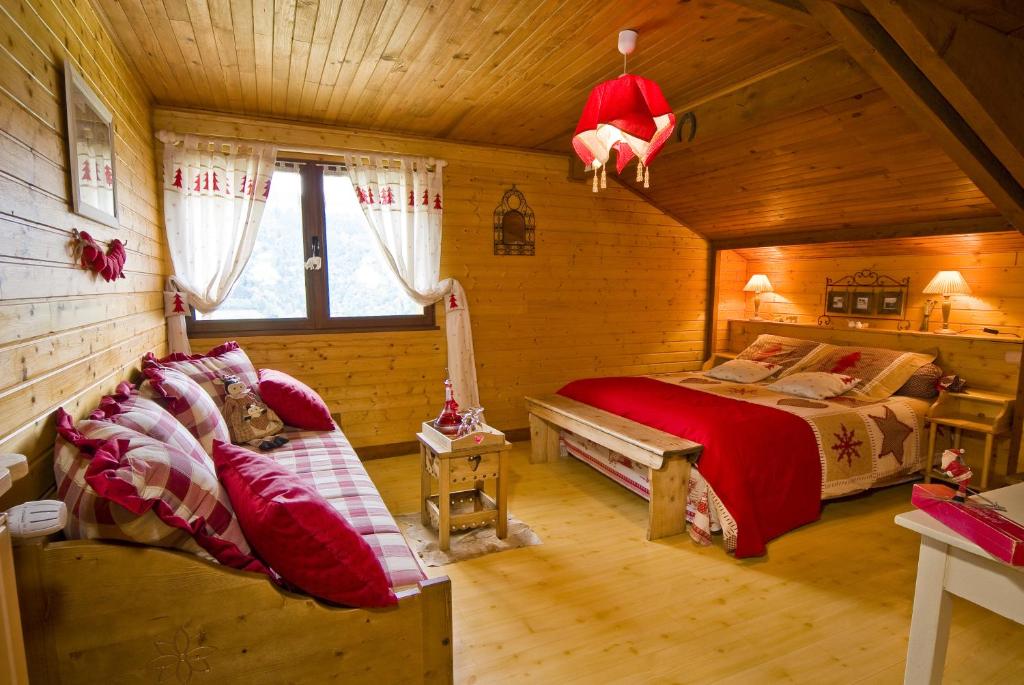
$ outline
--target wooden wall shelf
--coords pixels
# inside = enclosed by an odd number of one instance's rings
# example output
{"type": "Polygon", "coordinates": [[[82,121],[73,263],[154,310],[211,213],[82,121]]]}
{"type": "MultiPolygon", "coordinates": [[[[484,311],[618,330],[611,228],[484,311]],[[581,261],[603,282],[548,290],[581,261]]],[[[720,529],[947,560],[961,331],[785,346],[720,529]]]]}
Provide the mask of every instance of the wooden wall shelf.
{"type": "MultiPolygon", "coordinates": [[[[811,333],[816,333],[829,336],[850,336],[854,338],[859,336],[888,335],[896,337],[903,336],[926,338],[936,340],[938,344],[951,340],[983,340],[988,342],[1003,343],[1019,346],[1024,345],[1024,339],[1011,335],[964,334],[950,335],[944,335],[930,332],[907,330],[898,330],[875,327],[861,329],[836,326],[831,329],[825,329],[815,324],[809,324],[772,321],[768,320],[760,321],[748,319],[729,319],[729,325],[738,324],[744,325],[748,324],[795,329],[802,329],[811,333]]],[[[787,334],[778,330],[779,335],[787,334]]],[[[846,318],[859,318],[851,315],[846,318]]],[[[798,337],[814,337],[811,335],[798,337]]]]}

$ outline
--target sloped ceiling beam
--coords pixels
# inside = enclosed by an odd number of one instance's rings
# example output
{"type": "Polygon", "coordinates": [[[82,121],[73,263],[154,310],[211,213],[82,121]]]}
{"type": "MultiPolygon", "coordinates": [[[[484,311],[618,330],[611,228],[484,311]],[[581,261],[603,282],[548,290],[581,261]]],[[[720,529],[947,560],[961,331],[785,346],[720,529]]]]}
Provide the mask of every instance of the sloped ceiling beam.
{"type": "Polygon", "coordinates": [[[811,27],[818,27],[817,21],[808,13],[806,8],[800,0],[731,0],[734,4],[741,5],[762,13],[778,17],[795,24],[811,27]]]}
{"type": "Polygon", "coordinates": [[[861,0],[866,8],[965,120],[1019,183],[1024,186],[1024,53],[1024,41],[1006,35],[962,15],[920,0],[861,0]]]}
{"type": "Polygon", "coordinates": [[[1012,226],[1001,216],[979,218],[959,219],[855,228],[839,226],[827,231],[819,230],[795,232],[724,239],[711,242],[715,249],[722,250],[793,245],[822,244],[838,242],[875,240],[998,232],[1012,230],[1012,226]]]}
{"type": "Polygon", "coordinates": [[[955,108],[908,56],[877,20],[870,16],[826,0],[802,0],[808,10],[900,106],[918,122],[986,195],[1015,227],[1024,232],[1024,189],[955,108]]]}

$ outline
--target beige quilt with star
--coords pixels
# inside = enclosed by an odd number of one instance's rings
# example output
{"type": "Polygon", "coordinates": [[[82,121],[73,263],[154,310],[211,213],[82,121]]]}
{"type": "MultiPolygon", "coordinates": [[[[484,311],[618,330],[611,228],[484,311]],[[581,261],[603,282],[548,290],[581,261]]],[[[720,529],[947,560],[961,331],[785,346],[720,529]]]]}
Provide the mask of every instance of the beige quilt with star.
{"type": "Polygon", "coordinates": [[[898,396],[879,401],[863,401],[843,396],[824,400],[810,400],[769,390],[762,384],[740,384],[708,378],[701,371],[650,376],[660,381],[679,384],[692,389],[779,409],[802,418],[811,426],[818,444],[822,483],[822,499],[844,496],[904,479],[922,468],[923,456],[921,447],[925,414],[929,405],[928,401],[898,396]]]}

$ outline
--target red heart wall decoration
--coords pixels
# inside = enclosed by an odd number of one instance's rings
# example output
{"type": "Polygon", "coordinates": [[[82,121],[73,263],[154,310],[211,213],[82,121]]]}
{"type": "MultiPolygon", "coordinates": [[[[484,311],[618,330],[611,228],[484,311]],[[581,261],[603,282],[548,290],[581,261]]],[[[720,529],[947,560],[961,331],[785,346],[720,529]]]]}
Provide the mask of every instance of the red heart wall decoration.
{"type": "Polygon", "coordinates": [[[126,252],[124,244],[118,239],[114,239],[109,242],[105,253],[88,232],[75,230],[73,234],[76,252],[80,252],[80,262],[83,268],[99,274],[105,281],[110,282],[119,278],[125,278],[123,271],[126,259],[126,252]]]}

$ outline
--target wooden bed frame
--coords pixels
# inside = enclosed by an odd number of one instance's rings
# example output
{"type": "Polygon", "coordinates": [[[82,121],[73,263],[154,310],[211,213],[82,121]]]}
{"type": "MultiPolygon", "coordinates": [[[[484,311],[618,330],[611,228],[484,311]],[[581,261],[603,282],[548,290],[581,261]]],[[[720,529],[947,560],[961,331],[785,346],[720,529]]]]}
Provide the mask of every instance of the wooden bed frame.
{"type": "Polygon", "coordinates": [[[685,530],[687,497],[691,462],[698,458],[703,448],[700,444],[671,435],[560,395],[547,395],[540,397],[526,397],[526,404],[529,415],[532,442],[531,463],[543,463],[559,454],[559,430],[564,429],[621,454],[649,468],[650,491],[647,539],[652,540],[681,533],[685,530]]]}
{"type": "Polygon", "coordinates": [[[311,598],[283,592],[261,575],[233,570],[182,552],[150,547],[82,540],[31,544],[14,548],[30,677],[33,685],[158,682],[183,684],[200,681],[190,675],[209,671],[210,682],[258,684],[348,682],[451,683],[453,679],[451,589],[447,576],[423,581],[416,587],[400,591],[398,608],[374,610],[329,607],[311,598]]]}

